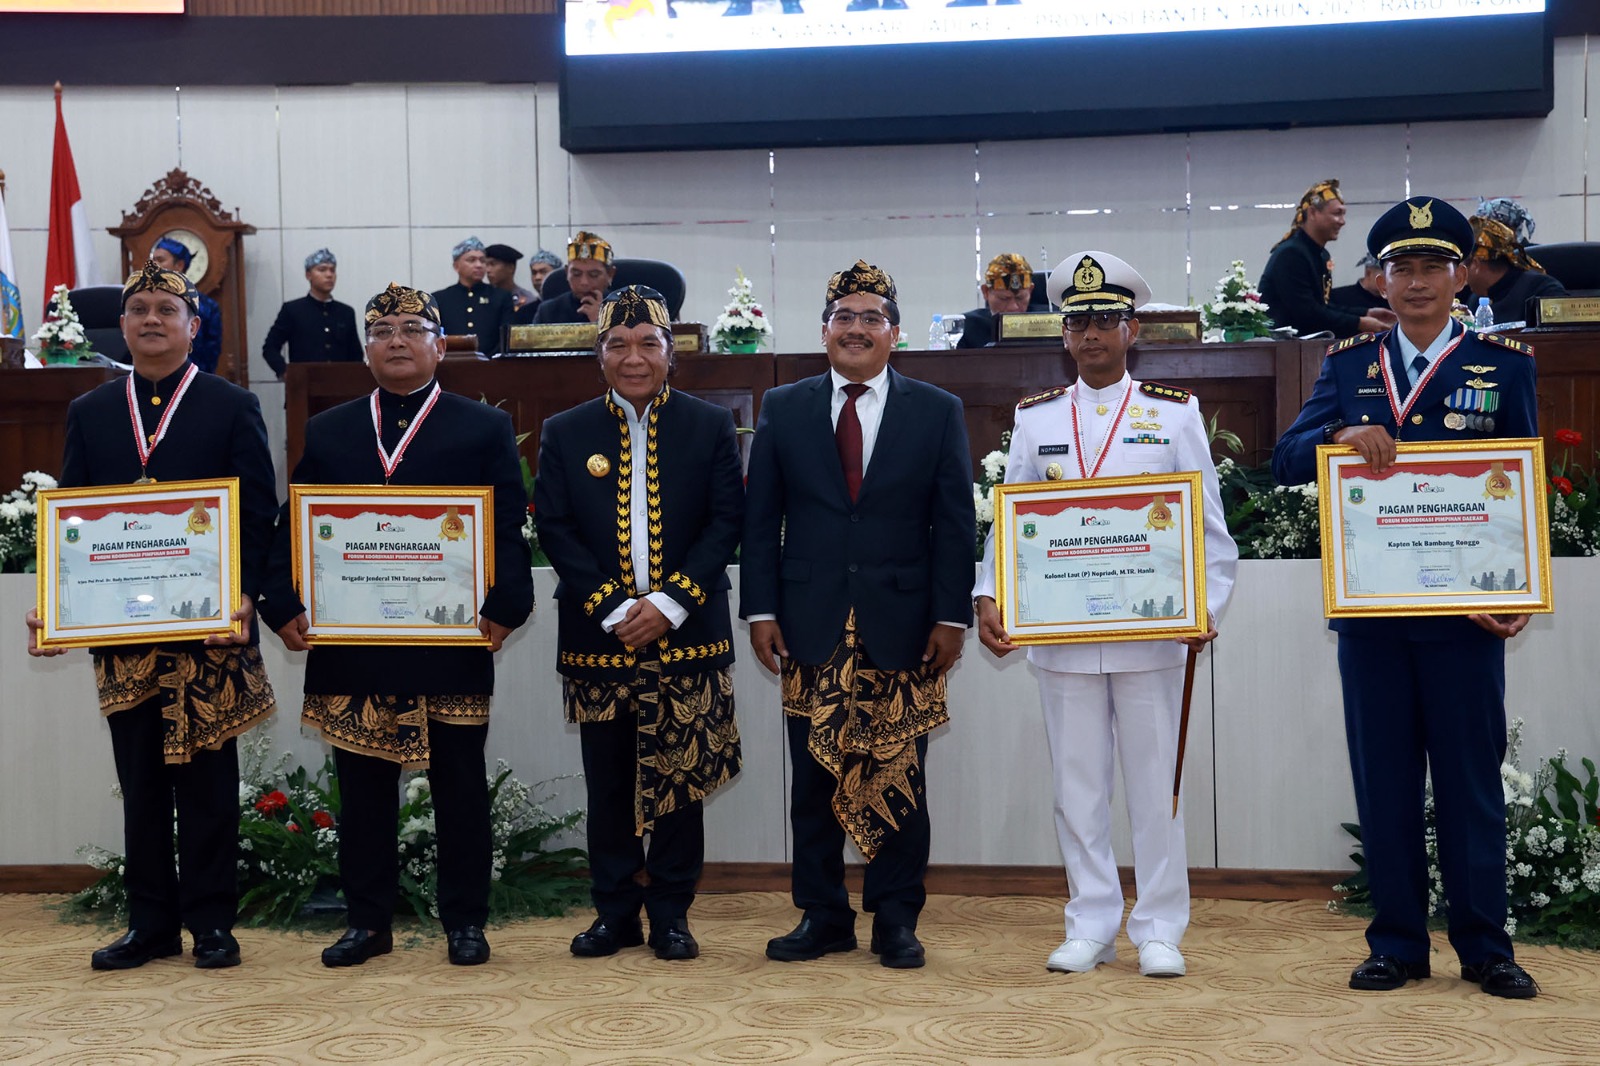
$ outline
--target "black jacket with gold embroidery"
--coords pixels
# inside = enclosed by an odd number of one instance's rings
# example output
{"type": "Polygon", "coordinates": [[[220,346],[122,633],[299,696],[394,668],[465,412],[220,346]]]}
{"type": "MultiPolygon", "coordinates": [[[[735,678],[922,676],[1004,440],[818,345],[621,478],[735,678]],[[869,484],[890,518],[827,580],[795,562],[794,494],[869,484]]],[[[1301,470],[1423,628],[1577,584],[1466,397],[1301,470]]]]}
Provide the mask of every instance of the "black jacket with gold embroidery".
{"type": "Polygon", "coordinates": [[[638,656],[601,626],[601,621],[636,591],[640,576],[646,589],[665,593],[689,612],[680,628],[669,631],[656,643],[664,674],[680,674],[725,666],[734,661],[726,569],[740,538],[744,494],[741,468],[730,411],[669,388],[655,402],[646,418],[647,458],[645,469],[633,469],[631,437],[626,415],[606,394],[544,421],[534,499],[540,542],[558,574],[558,669],[563,675],[591,680],[625,680],[633,675],[638,656]],[[632,479],[646,478],[648,517],[645,529],[631,528],[632,479]],[[649,537],[649,575],[633,574],[632,537],[649,537]]]}

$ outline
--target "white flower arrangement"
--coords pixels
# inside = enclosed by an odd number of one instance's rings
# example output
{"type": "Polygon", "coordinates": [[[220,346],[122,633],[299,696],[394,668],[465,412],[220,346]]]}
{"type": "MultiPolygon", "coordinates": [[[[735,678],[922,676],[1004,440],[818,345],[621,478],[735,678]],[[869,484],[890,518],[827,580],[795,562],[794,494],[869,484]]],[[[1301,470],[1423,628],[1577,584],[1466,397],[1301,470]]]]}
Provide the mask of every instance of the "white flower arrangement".
{"type": "Polygon", "coordinates": [[[1273,323],[1267,314],[1269,306],[1247,278],[1244,261],[1236,260],[1231,263],[1229,272],[1220,279],[1210,301],[1202,306],[1201,310],[1206,330],[1202,340],[1208,341],[1239,340],[1269,335],[1273,323]]]}
{"type": "Polygon", "coordinates": [[[994,520],[993,491],[994,487],[1004,482],[1008,462],[1011,431],[1007,430],[1001,436],[1001,448],[986,454],[980,461],[983,479],[972,484],[973,499],[976,516],[976,555],[981,561],[985,543],[994,520]]]}
{"type": "Polygon", "coordinates": [[[733,345],[745,346],[762,343],[773,336],[772,324],[753,297],[752,284],[740,267],[736,269],[736,283],[728,292],[732,299],[715,322],[711,336],[714,347],[722,352],[730,351],[733,345]]]}
{"type": "Polygon", "coordinates": [[[69,288],[65,285],[58,285],[53,292],[46,320],[31,338],[38,343],[41,359],[46,362],[75,360],[80,355],[93,354],[82,325],[69,299],[69,288]]]}
{"type": "Polygon", "coordinates": [[[39,490],[57,488],[57,482],[53,477],[38,471],[31,471],[23,475],[21,486],[0,497],[0,572],[33,572],[35,567],[37,510],[36,495],[39,490]]]}

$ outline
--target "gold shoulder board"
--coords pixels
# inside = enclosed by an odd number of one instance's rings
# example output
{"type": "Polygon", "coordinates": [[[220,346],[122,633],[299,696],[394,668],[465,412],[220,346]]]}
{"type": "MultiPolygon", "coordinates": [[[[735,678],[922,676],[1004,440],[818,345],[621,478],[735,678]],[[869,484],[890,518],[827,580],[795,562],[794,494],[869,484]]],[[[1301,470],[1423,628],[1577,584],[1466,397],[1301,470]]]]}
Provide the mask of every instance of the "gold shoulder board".
{"type": "Polygon", "coordinates": [[[1479,339],[1528,356],[1534,356],[1534,350],[1532,346],[1505,336],[1489,333],[1478,333],[1479,339]]]}
{"type": "Polygon", "coordinates": [[[1378,337],[1376,333],[1362,333],[1337,342],[1329,346],[1324,354],[1330,356],[1363,344],[1370,343],[1378,337]]]}
{"type": "Polygon", "coordinates": [[[1140,392],[1147,395],[1175,401],[1181,403],[1188,403],[1191,393],[1185,389],[1153,382],[1145,382],[1140,385],[1140,392]]]}
{"type": "Polygon", "coordinates": [[[1067,389],[1063,387],[1057,387],[1046,391],[1026,397],[1018,402],[1017,408],[1022,409],[1057,398],[1066,394],[1067,389]]]}

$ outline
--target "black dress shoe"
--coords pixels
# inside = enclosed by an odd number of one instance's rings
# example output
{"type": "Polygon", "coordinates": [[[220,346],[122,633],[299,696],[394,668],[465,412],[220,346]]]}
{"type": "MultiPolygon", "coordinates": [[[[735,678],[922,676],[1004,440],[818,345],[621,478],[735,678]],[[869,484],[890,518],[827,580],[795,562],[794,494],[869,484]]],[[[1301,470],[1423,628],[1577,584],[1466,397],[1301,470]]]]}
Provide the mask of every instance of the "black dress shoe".
{"type": "Polygon", "coordinates": [[[925,965],[925,951],[911,926],[881,925],[874,923],[870,947],[873,954],[879,955],[881,965],[890,968],[902,969],[919,968],[925,965]]]}
{"type": "Polygon", "coordinates": [[[683,961],[697,958],[700,950],[697,941],[689,930],[686,919],[677,919],[659,929],[654,926],[648,942],[658,959],[673,961],[683,961]]]}
{"type": "Polygon", "coordinates": [[[1394,956],[1378,954],[1370,956],[1353,971],[1348,984],[1351,989],[1385,991],[1401,988],[1409,980],[1425,979],[1431,976],[1430,964],[1426,961],[1419,963],[1408,963],[1394,956]]]}
{"type": "Polygon", "coordinates": [[[453,965],[479,965],[489,961],[491,953],[489,944],[481,927],[470,925],[448,932],[448,961],[453,965]]]}
{"type": "Polygon", "coordinates": [[[119,940],[94,952],[91,958],[91,968],[98,970],[117,970],[137,968],[154,959],[179,955],[182,951],[181,937],[176,933],[166,936],[156,935],[132,928],[119,940]]]}
{"type": "Polygon", "coordinates": [[[583,957],[603,957],[616,954],[621,948],[639,946],[645,943],[641,922],[638,917],[628,918],[598,917],[587,930],[576,935],[571,942],[570,950],[573,955],[583,957]]]}
{"type": "Polygon", "coordinates": [[[240,945],[230,930],[214,930],[195,934],[195,942],[193,950],[195,968],[206,969],[228,968],[240,965],[240,945]]]}
{"type": "Polygon", "coordinates": [[[1496,958],[1477,965],[1462,965],[1461,974],[1463,980],[1479,984],[1484,993],[1503,998],[1524,999],[1537,997],[1539,989],[1537,982],[1516,962],[1508,958],[1496,958]]]}
{"type": "Polygon", "coordinates": [[[351,928],[335,944],[323,950],[320,958],[326,967],[339,967],[359,965],[373,957],[391,952],[393,948],[392,933],[388,930],[374,932],[351,928]]]}
{"type": "Polygon", "coordinates": [[[825,925],[808,917],[802,919],[796,928],[784,936],[769,940],[766,950],[767,958],[779,961],[810,961],[831,953],[853,951],[859,945],[851,927],[825,925]]]}

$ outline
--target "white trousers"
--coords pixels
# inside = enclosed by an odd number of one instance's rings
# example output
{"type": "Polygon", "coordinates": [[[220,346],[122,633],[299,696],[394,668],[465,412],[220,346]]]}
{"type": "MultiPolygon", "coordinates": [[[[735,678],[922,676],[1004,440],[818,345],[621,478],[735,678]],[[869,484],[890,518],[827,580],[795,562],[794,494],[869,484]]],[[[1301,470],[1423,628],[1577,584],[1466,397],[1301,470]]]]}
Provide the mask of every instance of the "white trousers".
{"type": "Polygon", "coordinates": [[[1184,670],[1180,667],[1159,670],[1098,674],[1038,670],[1042,706],[1054,773],[1056,822],[1071,895],[1065,909],[1066,937],[1113,943],[1122,921],[1123,897],[1111,841],[1111,807],[1114,749],[1120,759],[1132,832],[1137,899],[1127,922],[1128,937],[1137,946],[1154,939],[1179,944],[1189,921],[1190,905],[1183,816],[1172,817],[1172,792],[1184,670]]]}

